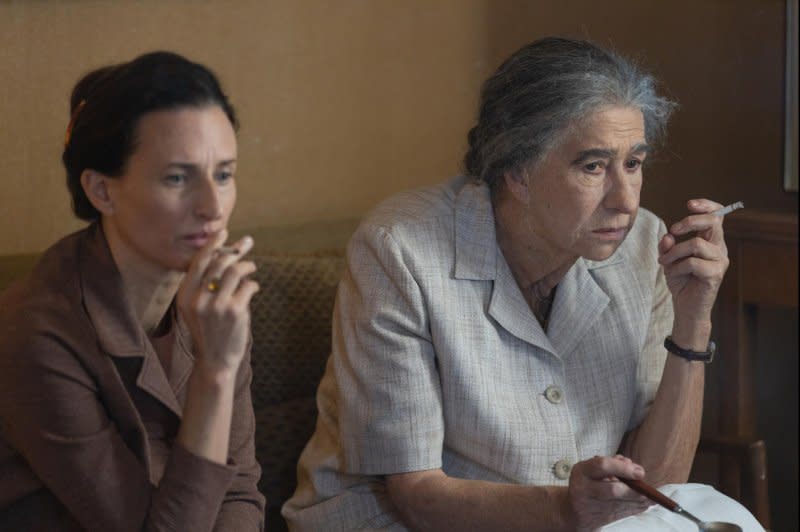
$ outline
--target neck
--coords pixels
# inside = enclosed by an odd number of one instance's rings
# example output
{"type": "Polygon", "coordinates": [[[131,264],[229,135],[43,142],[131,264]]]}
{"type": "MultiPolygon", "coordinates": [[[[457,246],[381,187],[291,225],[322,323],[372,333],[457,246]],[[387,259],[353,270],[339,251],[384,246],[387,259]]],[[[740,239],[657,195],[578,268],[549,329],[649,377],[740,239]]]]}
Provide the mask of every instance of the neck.
{"type": "Polygon", "coordinates": [[[121,276],[126,297],[137,319],[147,334],[153,334],[157,332],[176,294],[184,273],[179,271],[165,269],[149,261],[128,247],[112,225],[103,221],[103,228],[112,256],[121,276]]]}
{"type": "Polygon", "coordinates": [[[557,251],[534,232],[528,223],[524,223],[528,214],[511,201],[498,200],[495,210],[496,230],[498,244],[519,286],[526,298],[547,298],[554,288],[577,260],[578,256],[570,255],[557,251]]]}

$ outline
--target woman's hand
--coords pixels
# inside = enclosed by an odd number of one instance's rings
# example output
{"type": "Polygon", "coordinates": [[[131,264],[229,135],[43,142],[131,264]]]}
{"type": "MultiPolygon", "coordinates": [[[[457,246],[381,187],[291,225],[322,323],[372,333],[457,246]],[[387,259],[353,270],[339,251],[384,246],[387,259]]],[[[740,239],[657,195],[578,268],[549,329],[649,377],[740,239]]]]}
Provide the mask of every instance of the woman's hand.
{"type": "Polygon", "coordinates": [[[642,512],[652,504],[648,499],[634,491],[617,478],[621,477],[635,479],[643,479],[645,474],[643,468],[628,458],[621,455],[610,457],[595,457],[575,464],[571,471],[568,490],[569,498],[577,523],[577,530],[594,530],[613,521],[642,512]]]}
{"type": "Polygon", "coordinates": [[[705,199],[694,199],[687,202],[691,214],[671,226],[668,234],[663,237],[659,244],[659,262],[663,265],[667,283],[672,295],[676,322],[681,321],[688,323],[708,323],[710,328],[711,311],[724,275],[729,263],[722,225],[722,217],[711,213],[723,206],[719,204],[705,199]],[[694,233],[693,237],[678,243],[676,237],[694,233]]]}
{"type": "Polygon", "coordinates": [[[215,373],[235,374],[244,356],[249,336],[250,315],[249,301],[259,288],[257,283],[246,277],[256,270],[254,262],[240,260],[253,246],[252,238],[244,237],[232,245],[234,252],[218,252],[228,236],[227,230],[221,230],[195,256],[178,292],[177,301],[178,309],[189,327],[196,350],[197,364],[215,373]]]}

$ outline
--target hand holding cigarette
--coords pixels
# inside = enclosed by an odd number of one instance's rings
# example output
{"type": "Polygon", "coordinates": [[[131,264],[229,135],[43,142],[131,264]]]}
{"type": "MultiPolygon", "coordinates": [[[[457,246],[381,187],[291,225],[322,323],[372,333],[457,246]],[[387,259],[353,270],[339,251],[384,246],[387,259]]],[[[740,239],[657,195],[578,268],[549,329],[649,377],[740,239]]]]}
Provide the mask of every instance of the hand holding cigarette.
{"type": "MultiPolygon", "coordinates": [[[[705,199],[694,199],[687,202],[689,214],[669,227],[669,232],[663,236],[659,244],[659,261],[663,266],[667,284],[672,295],[675,318],[673,333],[678,334],[689,330],[696,331],[698,323],[705,323],[710,334],[711,310],[715,301],[722,279],[729,263],[722,224],[724,216],[744,206],[740,201],[727,206],[705,199]],[[686,236],[686,240],[678,241],[679,237],[686,236]]],[[[706,349],[707,333],[705,339],[698,340],[697,350],[702,351],[706,349]]],[[[687,339],[683,345],[686,349],[693,340],[687,339]]],[[[685,337],[697,337],[696,333],[685,337]]]]}
{"type": "Polygon", "coordinates": [[[196,350],[196,359],[202,362],[204,370],[229,376],[235,374],[245,355],[249,336],[249,302],[259,288],[257,283],[248,277],[256,270],[255,262],[243,258],[254,245],[253,238],[246,236],[229,245],[223,245],[229,235],[225,229],[213,236],[209,241],[195,256],[181,284],[177,298],[178,308],[189,327],[196,350]]]}

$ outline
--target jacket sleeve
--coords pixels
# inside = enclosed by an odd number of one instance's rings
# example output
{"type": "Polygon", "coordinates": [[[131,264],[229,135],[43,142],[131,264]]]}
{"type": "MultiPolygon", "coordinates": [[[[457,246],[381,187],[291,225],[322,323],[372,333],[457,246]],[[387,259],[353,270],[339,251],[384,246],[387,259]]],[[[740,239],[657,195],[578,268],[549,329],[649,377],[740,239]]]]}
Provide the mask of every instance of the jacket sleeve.
{"type": "Polygon", "coordinates": [[[257,486],[261,473],[260,467],[255,458],[255,420],[251,398],[252,370],[250,363],[250,349],[242,364],[237,380],[237,387],[235,396],[230,439],[229,462],[236,467],[237,473],[225,495],[214,529],[218,531],[256,531],[263,530],[265,501],[257,486]]]}
{"type": "Polygon", "coordinates": [[[333,323],[333,366],[338,384],[339,422],[346,471],[353,474],[380,475],[439,468],[442,462],[444,427],[440,382],[424,296],[407,262],[409,255],[385,228],[364,225],[356,232],[348,247],[346,270],[339,285],[333,323]]]}

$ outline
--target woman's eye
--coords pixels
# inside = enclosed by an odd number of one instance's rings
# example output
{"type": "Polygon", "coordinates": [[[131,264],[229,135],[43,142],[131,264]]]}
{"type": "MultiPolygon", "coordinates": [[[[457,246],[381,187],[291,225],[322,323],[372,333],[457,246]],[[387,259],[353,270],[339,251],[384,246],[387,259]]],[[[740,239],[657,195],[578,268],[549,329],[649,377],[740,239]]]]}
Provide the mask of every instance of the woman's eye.
{"type": "Polygon", "coordinates": [[[170,174],[163,179],[167,184],[174,185],[179,185],[183,184],[186,180],[186,175],[182,174],[170,174]]]}
{"type": "Polygon", "coordinates": [[[625,165],[628,170],[635,170],[639,168],[642,164],[642,161],[638,159],[631,159],[627,161],[626,161],[625,165]]]}
{"type": "Polygon", "coordinates": [[[584,171],[589,174],[598,175],[602,173],[604,169],[604,163],[597,161],[588,163],[583,166],[584,171]]]}
{"type": "Polygon", "coordinates": [[[218,173],[216,177],[217,181],[221,183],[225,183],[231,181],[233,178],[233,172],[229,172],[225,171],[227,172],[222,172],[218,173]]]}

